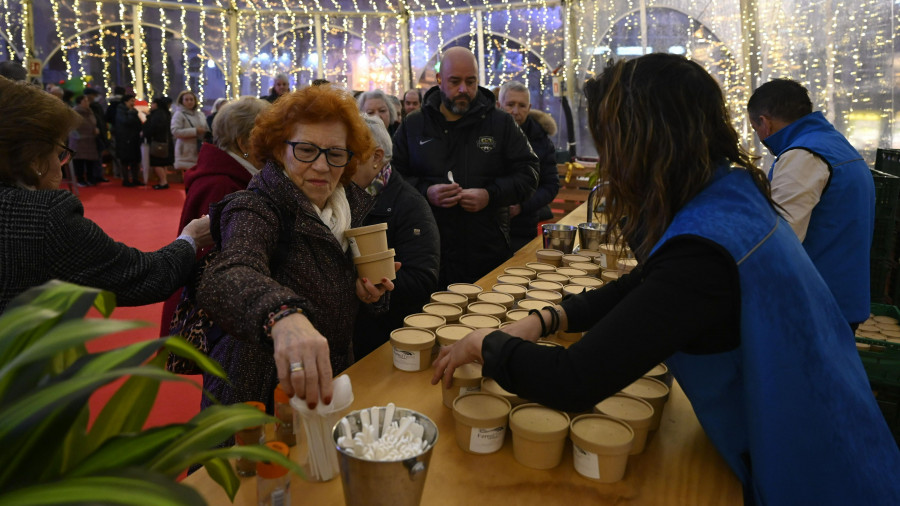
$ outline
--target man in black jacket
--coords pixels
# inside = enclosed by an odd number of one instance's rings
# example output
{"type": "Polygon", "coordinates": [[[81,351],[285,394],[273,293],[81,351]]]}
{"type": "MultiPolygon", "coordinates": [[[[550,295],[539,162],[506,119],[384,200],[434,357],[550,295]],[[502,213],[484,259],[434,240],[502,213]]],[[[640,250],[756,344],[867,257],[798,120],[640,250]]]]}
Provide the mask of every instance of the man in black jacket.
{"type": "Polygon", "coordinates": [[[501,86],[499,93],[500,108],[511,114],[513,118],[525,134],[540,163],[539,184],[534,194],[527,200],[510,206],[512,249],[516,251],[537,236],[537,225],[539,221],[552,219],[549,204],[559,192],[559,175],[556,162],[556,149],[550,138],[557,130],[556,122],[550,115],[541,111],[531,109],[529,88],[519,81],[509,81],[501,86]]]}
{"type": "Polygon", "coordinates": [[[495,107],[496,99],[490,91],[478,86],[477,62],[471,51],[462,47],[453,47],[444,52],[437,77],[439,85],[426,93],[422,108],[409,114],[394,136],[394,154],[392,165],[429,201],[440,231],[441,251],[440,286],[458,282],[473,282],[489,272],[512,255],[509,232],[509,206],[526,200],[537,187],[538,161],[527,140],[510,115],[495,107]]]}

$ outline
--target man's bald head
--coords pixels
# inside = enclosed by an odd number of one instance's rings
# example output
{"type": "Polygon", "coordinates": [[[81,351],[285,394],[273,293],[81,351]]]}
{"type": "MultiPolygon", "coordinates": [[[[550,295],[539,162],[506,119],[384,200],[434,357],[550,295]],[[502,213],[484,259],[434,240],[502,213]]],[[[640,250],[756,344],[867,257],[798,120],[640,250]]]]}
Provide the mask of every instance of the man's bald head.
{"type": "Polygon", "coordinates": [[[469,110],[471,103],[478,94],[478,65],[474,54],[468,48],[456,46],[448,49],[443,53],[440,63],[440,69],[437,75],[441,94],[442,104],[453,116],[460,116],[469,110]]]}

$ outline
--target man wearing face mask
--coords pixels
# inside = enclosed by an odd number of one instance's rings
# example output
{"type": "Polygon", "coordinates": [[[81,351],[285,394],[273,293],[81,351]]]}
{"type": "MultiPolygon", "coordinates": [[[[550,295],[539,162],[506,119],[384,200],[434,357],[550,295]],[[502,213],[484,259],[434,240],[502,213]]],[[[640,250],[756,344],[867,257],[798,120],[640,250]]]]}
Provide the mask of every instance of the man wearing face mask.
{"type": "Polygon", "coordinates": [[[427,198],[440,231],[441,249],[440,286],[458,282],[472,282],[480,278],[512,255],[509,230],[509,206],[526,200],[537,187],[538,160],[524,135],[510,115],[495,107],[496,99],[491,92],[478,84],[478,67],[474,54],[465,47],[453,47],[444,52],[437,77],[439,85],[426,92],[421,109],[410,113],[394,135],[393,166],[427,198]]]}
{"type": "Polygon", "coordinates": [[[821,112],[813,112],[807,89],[793,80],[775,79],[759,87],[750,98],[747,107],[751,125],[762,142],[776,158],[768,173],[773,201],[782,208],[782,214],[799,238],[810,258],[838,301],[844,316],[853,329],[868,318],[870,311],[870,250],[873,236],[875,197],[873,180],[865,160],[827,120],[821,112]]]}

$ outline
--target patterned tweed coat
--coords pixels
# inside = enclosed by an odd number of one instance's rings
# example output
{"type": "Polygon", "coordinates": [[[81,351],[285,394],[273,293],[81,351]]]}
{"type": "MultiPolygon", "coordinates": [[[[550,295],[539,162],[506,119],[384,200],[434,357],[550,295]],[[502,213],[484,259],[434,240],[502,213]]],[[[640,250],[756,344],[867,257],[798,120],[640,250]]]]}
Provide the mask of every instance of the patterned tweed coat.
{"type": "MultiPolygon", "coordinates": [[[[284,305],[301,307],[316,329],[328,339],[333,373],[338,374],[353,363],[351,339],[359,302],[355,294],[356,272],[349,253],[344,251],[330,230],[320,219],[308,199],[284,173],[282,168],[270,162],[250,183],[248,190],[231,194],[211,210],[213,232],[222,249],[215,261],[207,268],[198,291],[198,301],[226,334],[212,348],[210,355],[222,364],[233,384],[233,388],[213,377],[204,376],[204,385],[224,404],[253,400],[264,402],[270,407],[277,378],[271,341],[262,330],[269,313],[284,305]],[[281,220],[291,220],[288,244],[279,244],[282,227],[281,220]],[[279,260],[270,266],[274,254],[279,260]]],[[[354,184],[345,187],[352,218],[351,227],[358,227],[374,199],[354,184]]]]}
{"type": "Polygon", "coordinates": [[[97,224],[83,217],[84,209],[77,197],[64,190],[33,190],[0,184],[0,313],[4,310],[11,299],[27,289],[55,279],[108,290],[116,294],[119,306],[133,306],[154,303],[165,299],[186,282],[195,261],[194,249],[187,241],[177,240],[157,251],[146,253],[112,240],[97,224]]]}

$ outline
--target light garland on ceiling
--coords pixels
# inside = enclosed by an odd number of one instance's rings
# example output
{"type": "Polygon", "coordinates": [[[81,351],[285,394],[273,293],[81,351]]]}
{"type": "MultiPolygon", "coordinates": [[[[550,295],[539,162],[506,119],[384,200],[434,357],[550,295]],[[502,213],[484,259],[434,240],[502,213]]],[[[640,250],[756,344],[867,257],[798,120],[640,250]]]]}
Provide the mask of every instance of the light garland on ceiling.
{"type": "Polygon", "coordinates": [[[205,98],[205,79],[207,66],[205,62],[209,57],[206,53],[206,35],[205,28],[207,12],[201,9],[199,18],[200,44],[198,56],[200,63],[198,71],[198,102],[202,108],[205,98]]]}
{"type": "MultiPolygon", "coordinates": [[[[162,28],[160,36],[160,49],[163,83],[163,88],[162,95],[168,97],[170,92],[170,82],[168,76],[167,32],[168,31],[162,28]]],[[[167,20],[164,8],[159,8],[159,20],[161,26],[165,27],[167,20]]]]}
{"type": "Polygon", "coordinates": [[[68,56],[68,51],[65,43],[62,42],[65,40],[62,30],[59,11],[59,0],[51,0],[51,9],[57,36],[61,45],[59,50],[65,63],[66,71],[66,79],[70,79],[72,76],[72,68],[68,56]]]}
{"type": "MultiPolygon", "coordinates": [[[[183,90],[188,91],[192,91],[190,86],[189,63],[187,48],[187,42],[184,36],[187,32],[186,16],[187,10],[182,6],[180,10],[180,17],[179,19],[182,36],[180,40],[182,49],[182,70],[184,82],[183,83],[183,90]]],[[[179,0],[179,4],[183,1],[179,0]]]]}

